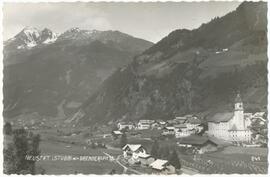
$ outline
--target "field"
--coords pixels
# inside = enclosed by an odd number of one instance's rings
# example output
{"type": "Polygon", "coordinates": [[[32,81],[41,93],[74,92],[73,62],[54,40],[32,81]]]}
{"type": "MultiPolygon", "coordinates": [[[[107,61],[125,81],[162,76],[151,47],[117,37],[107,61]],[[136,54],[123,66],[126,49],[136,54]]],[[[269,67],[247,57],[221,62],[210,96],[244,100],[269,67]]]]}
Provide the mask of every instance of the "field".
{"type": "Polygon", "coordinates": [[[78,159],[76,160],[71,160],[67,161],[61,160],[41,160],[36,163],[38,169],[44,169],[46,174],[81,174],[79,173],[86,174],[109,174],[113,169],[116,173],[120,174],[123,172],[123,168],[113,161],[106,158],[107,156],[102,152],[105,152],[116,157],[122,153],[120,150],[99,148],[93,149],[87,146],[80,135],[76,136],[72,136],[64,138],[55,136],[53,136],[54,132],[46,131],[46,133],[40,132],[42,136],[42,140],[40,144],[41,155],[50,155],[51,157],[60,156],[70,156],[78,159]],[[88,160],[84,161],[80,160],[81,156],[88,156],[94,158],[96,155],[99,158],[104,158],[105,160],[96,161],[94,160],[88,160]]]}
{"type": "Polygon", "coordinates": [[[267,148],[248,148],[228,146],[222,150],[213,153],[198,155],[192,155],[194,156],[181,154],[178,156],[181,160],[182,165],[195,169],[199,171],[199,173],[206,174],[236,174],[234,173],[241,174],[267,174],[267,148]]]}
{"type": "MultiPolygon", "coordinates": [[[[50,129],[43,129],[33,130],[34,134],[41,134],[40,151],[43,156],[49,155],[50,159],[37,161],[36,165],[38,173],[53,174],[108,174],[112,173],[121,174],[133,174],[132,169],[135,170],[145,173],[149,173],[146,168],[134,167],[131,169],[126,169],[114,160],[108,158],[107,153],[115,158],[119,157],[123,153],[119,147],[119,138],[113,141],[112,137],[108,137],[104,138],[100,132],[99,133],[95,132],[94,138],[86,137],[85,134],[90,130],[86,129],[80,129],[79,134],[75,128],[68,128],[56,129],[52,128],[50,129]],[[105,144],[107,148],[92,148],[86,141],[90,139],[105,144]],[[72,158],[68,160],[58,159],[54,159],[58,156],[65,157],[69,157],[72,158]],[[82,157],[88,157],[93,159],[88,160],[82,159],[82,157]],[[99,161],[94,159],[95,157],[104,159],[99,161]]],[[[267,148],[247,148],[232,146],[226,146],[215,152],[203,154],[189,155],[185,154],[179,149],[178,153],[182,166],[202,174],[232,174],[236,173],[241,174],[267,174],[267,156],[268,152],[267,148]]],[[[142,130],[139,135],[134,136],[127,132],[127,141],[131,144],[142,144],[146,149],[149,154],[153,144],[153,136],[158,134],[161,132],[148,130],[142,130]]],[[[159,140],[159,146],[169,146],[178,149],[175,138],[159,140]]],[[[5,138],[5,144],[13,140],[7,135],[5,138]]]]}

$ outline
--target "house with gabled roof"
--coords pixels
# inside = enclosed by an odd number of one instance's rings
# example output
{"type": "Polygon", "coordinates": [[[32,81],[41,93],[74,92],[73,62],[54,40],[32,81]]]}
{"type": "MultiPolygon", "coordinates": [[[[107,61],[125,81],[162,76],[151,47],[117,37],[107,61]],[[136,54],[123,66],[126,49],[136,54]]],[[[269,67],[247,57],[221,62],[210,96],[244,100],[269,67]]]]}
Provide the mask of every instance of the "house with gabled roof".
{"type": "Polygon", "coordinates": [[[111,133],[114,138],[116,139],[123,135],[123,133],[121,131],[117,130],[113,131],[111,132],[113,133],[111,133]]]}
{"type": "Polygon", "coordinates": [[[137,129],[142,130],[146,129],[150,129],[152,124],[156,121],[154,120],[139,120],[138,124],[137,125],[137,129]]]}
{"type": "Polygon", "coordinates": [[[155,161],[155,158],[149,154],[145,154],[147,153],[143,154],[140,154],[139,156],[139,160],[142,166],[148,166],[155,161]]]}
{"type": "Polygon", "coordinates": [[[126,129],[130,130],[136,127],[134,125],[132,122],[119,122],[117,125],[117,126],[119,130],[126,129]]]}
{"type": "Polygon", "coordinates": [[[219,138],[230,141],[243,142],[250,142],[251,140],[251,131],[248,126],[248,119],[244,116],[244,112],[243,103],[241,98],[239,94],[238,94],[235,100],[234,112],[229,112],[217,113],[212,117],[208,120],[208,134],[209,136],[213,136],[219,138]]]}
{"type": "Polygon", "coordinates": [[[162,135],[175,135],[175,127],[171,126],[166,126],[168,127],[164,127],[163,130],[162,135]]]}
{"type": "Polygon", "coordinates": [[[177,145],[183,147],[192,147],[196,148],[197,152],[200,154],[202,154],[206,152],[216,151],[218,147],[218,143],[217,143],[208,137],[205,136],[191,135],[189,136],[188,136],[178,140],[177,145]]]}
{"type": "Polygon", "coordinates": [[[175,128],[175,136],[176,138],[180,138],[188,136],[195,133],[195,131],[188,129],[186,124],[179,124],[174,126],[175,128]]]}
{"type": "Polygon", "coordinates": [[[140,156],[141,154],[141,156],[145,154],[146,154],[146,149],[140,144],[127,144],[121,149],[123,150],[123,154],[124,158],[132,158],[134,160],[138,160],[140,156]]]}
{"type": "Polygon", "coordinates": [[[185,125],[186,123],[187,128],[190,129],[195,129],[199,126],[200,126],[202,122],[201,121],[199,118],[195,117],[191,117],[187,119],[185,125]]]}
{"type": "Polygon", "coordinates": [[[167,160],[158,159],[156,160],[152,163],[149,165],[153,171],[154,174],[175,174],[175,167],[170,164],[167,160]]]}
{"type": "Polygon", "coordinates": [[[186,122],[187,118],[188,117],[182,116],[176,116],[174,120],[178,123],[182,124],[186,122]]]}

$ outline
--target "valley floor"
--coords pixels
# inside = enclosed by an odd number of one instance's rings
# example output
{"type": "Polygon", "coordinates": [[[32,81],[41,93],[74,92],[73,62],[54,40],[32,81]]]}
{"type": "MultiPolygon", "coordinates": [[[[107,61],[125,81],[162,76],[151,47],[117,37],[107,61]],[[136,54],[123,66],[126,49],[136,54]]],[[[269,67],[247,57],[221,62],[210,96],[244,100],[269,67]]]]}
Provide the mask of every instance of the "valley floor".
{"type": "MultiPolygon", "coordinates": [[[[122,152],[120,148],[113,146],[117,143],[109,138],[100,138],[99,140],[107,144],[107,148],[92,148],[85,143],[85,139],[82,135],[64,136],[60,136],[56,134],[56,130],[52,129],[46,130],[36,130],[36,133],[41,134],[42,140],[40,145],[41,155],[46,155],[55,156],[59,155],[64,156],[71,156],[78,159],[69,161],[59,160],[41,160],[36,163],[38,171],[48,174],[126,174],[151,174],[151,171],[147,168],[134,167],[127,165],[121,160],[122,152]],[[92,158],[96,156],[104,159],[99,161],[91,160],[79,160],[84,156],[92,158]]],[[[267,174],[267,156],[268,152],[267,148],[247,148],[231,146],[220,149],[216,152],[199,155],[189,155],[182,153],[179,148],[179,158],[181,162],[182,168],[180,173],[187,174],[232,174],[236,173],[245,174],[267,174]]],[[[129,139],[129,143],[141,143],[149,149],[153,142],[150,138],[138,138],[134,137],[129,139]]],[[[165,140],[162,143],[177,147],[175,142],[172,140],[165,140]]]]}

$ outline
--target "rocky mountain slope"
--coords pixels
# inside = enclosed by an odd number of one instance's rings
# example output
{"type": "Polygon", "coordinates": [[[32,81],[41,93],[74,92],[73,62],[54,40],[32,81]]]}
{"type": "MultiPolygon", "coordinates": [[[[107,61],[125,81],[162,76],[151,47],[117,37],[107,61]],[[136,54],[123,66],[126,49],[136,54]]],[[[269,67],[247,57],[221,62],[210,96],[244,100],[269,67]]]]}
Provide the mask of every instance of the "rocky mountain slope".
{"type": "Polygon", "coordinates": [[[77,122],[85,125],[97,122],[107,122],[119,119],[171,119],[174,115],[190,114],[199,114],[206,117],[218,111],[232,110],[233,101],[237,92],[241,93],[246,111],[253,111],[266,108],[267,102],[267,11],[267,4],[263,2],[244,2],[234,11],[220,18],[212,19],[209,23],[203,24],[197,29],[191,30],[182,29],[174,31],[149,49],[145,50],[142,54],[135,57],[131,64],[118,70],[104,82],[98,91],[92,96],[79,108],[77,113],[70,117],[70,122],[77,122]]]}
{"type": "Polygon", "coordinates": [[[59,35],[57,35],[48,29],[39,30],[33,27],[26,27],[13,38],[4,43],[4,85],[3,89],[4,95],[4,117],[13,117],[20,114],[25,114],[35,112],[41,115],[54,116],[63,116],[67,115],[77,108],[83,102],[97,89],[100,84],[118,68],[126,65],[137,54],[150,47],[153,43],[116,31],[82,30],[78,28],[73,28],[59,35]]]}
{"type": "Polygon", "coordinates": [[[52,32],[51,30],[46,28],[42,30],[38,30],[37,28],[31,27],[27,26],[29,27],[26,27],[19,33],[14,37],[8,40],[4,43],[5,47],[5,52],[8,51],[13,51],[17,49],[29,49],[38,45],[43,44],[51,43],[57,40],[57,34],[52,32]]]}

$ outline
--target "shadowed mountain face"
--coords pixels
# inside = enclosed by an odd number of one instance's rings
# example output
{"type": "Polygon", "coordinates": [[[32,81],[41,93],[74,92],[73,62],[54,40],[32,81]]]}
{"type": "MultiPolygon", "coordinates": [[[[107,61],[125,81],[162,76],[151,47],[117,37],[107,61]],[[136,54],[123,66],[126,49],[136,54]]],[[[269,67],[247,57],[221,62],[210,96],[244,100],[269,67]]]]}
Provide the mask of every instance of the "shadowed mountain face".
{"type": "Polygon", "coordinates": [[[194,30],[177,30],[173,32],[156,44],[139,55],[135,57],[131,64],[118,70],[103,83],[100,89],[83,104],[71,120],[79,121],[85,125],[92,122],[107,122],[118,119],[171,119],[175,114],[200,113],[205,116],[218,111],[232,110],[233,101],[237,92],[241,93],[246,111],[253,111],[250,109],[263,109],[267,104],[267,20],[267,3],[262,3],[244,2],[234,11],[221,18],[216,18],[194,30]]]}
{"type": "Polygon", "coordinates": [[[141,39],[135,38],[126,34],[116,31],[110,31],[82,30],[75,28],[69,30],[60,35],[54,33],[48,29],[41,30],[31,27],[26,27],[18,34],[13,38],[4,43],[4,117],[13,117],[20,114],[25,113],[37,112],[41,115],[56,116],[64,116],[69,114],[91,95],[105,79],[113,73],[116,69],[125,65],[130,62],[135,55],[150,47],[152,43],[141,39]]]}

